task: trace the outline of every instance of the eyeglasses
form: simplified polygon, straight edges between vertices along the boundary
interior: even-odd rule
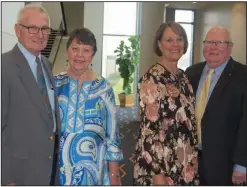
[[[42,34],[47,35],[51,33],[51,28],[45,27],[41,28],[33,26],[26,26],[21,24],[17,24],[19,25],[29,30],[27,31],[31,34],[38,34],[40,31],[41,29]]]
[[[209,47],[213,46],[214,43],[215,45],[215,46],[220,48],[225,47],[229,44],[233,44],[232,43],[231,41],[210,41],[204,40],[206,41],[203,41],[204,46]]]

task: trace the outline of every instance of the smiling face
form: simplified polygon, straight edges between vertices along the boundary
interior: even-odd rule
[[[82,44],[82,43],[77,40],[79,39],[74,38],[67,50],[69,63],[70,64],[70,68],[74,73],[79,74],[83,72],[88,69],[93,57],[94,51],[93,52],[93,47],[90,45]]]
[[[15,26],[16,37],[17,36],[19,42],[31,53],[36,56],[46,47],[48,40],[49,35],[44,35],[40,30],[38,34],[31,34],[29,33],[27,28],[23,27],[24,26],[30,27],[30,26],[34,27],[45,28],[49,28],[49,20],[46,14],[41,12],[38,8],[33,8],[35,9],[28,9],[23,12],[20,22],[18,23],[24,25],[22,26],[21,26],[17,24]]]
[[[223,63],[230,57],[232,49],[232,43],[226,44],[228,43],[223,43],[220,45],[216,46],[215,44],[209,45],[204,45],[203,52],[203,54],[208,64],[211,68],[215,68],[219,66]],[[205,40],[206,41],[231,41],[229,34],[226,29],[215,27],[217,28],[212,28],[207,34]]]
[[[163,35],[160,41],[158,41],[158,45],[162,54],[168,61],[178,61],[184,53],[184,39],[180,36],[177,34],[173,32],[171,28],[167,28],[163,33]]]

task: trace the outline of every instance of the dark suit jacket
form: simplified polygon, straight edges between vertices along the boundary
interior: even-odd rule
[[[16,45],[12,50],[2,55],[2,122],[1,126],[2,134],[2,184],[15,183],[18,185],[49,185],[51,176],[54,148],[54,135],[53,128],[54,122],[49,119],[42,96],[41,95],[38,86],[26,59]],[[54,89],[55,89],[51,68],[47,59],[42,56],[42,60],[45,68],[49,75],[49,78]],[[56,119],[57,129],[59,132],[60,124],[57,101],[55,98],[56,114]]]
[[[243,65],[235,61],[231,58],[221,75],[212,93],[207,105],[201,122],[202,136],[202,147],[204,167],[204,171],[206,180],[209,185],[231,185],[231,181],[234,164],[238,164],[246,167],[247,157],[247,119],[246,121],[247,113],[247,75],[246,66]],[[195,94],[196,93],[201,75],[206,62],[201,62],[190,67],[185,71],[191,83]]]

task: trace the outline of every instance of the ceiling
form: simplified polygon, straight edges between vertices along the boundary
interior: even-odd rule
[[[211,3],[213,2],[202,2],[192,3],[191,1],[189,2],[184,1],[182,2],[170,1],[166,1],[165,3],[166,7],[176,8],[185,9],[198,9],[203,8]]]

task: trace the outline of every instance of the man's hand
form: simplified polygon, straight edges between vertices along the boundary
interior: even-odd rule
[[[232,181],[233,184],[237,185],[241,184],[246,183],[246,174],[244,173],[238,172],[240,171],[233,170]]]

